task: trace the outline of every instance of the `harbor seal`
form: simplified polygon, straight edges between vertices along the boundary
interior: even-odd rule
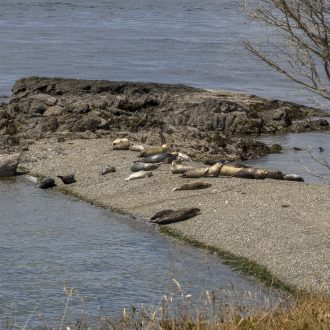
[[[113,150],[128,150],[130,146],[130,143],[128,139],[126,138],[122,138],[124,139],[117,139],[113,141]]]
[[[168,148],[166,144],[164,144],[160,147],[156,146],[152,146],[146,147],[140,152],[140,157],[144,157],[151,156],[163,153],[168,151]]]
[[[76,182],[75,175],[76,174],[71,174],[67,175],[63,175],[65,176],[60,175],[56,176],[61,179],[64,184],[71,184]]]
[[[280,171],[263,169],[259,168],[255,168],[251,167],[252,168],[244,168],[232,176],[239,178],[252,179],[266,179],[266,178],[278,180],[282,180],[284,176],[282,172]]]
[[[177,161],[173,160],[171,166],[171,170],[172,174],[182,174],[190,170],[192,170],[195,168],[193,167],[188,165],[182,164],[178,164]]]
[[[187,183],[186,183],[180,186],[181,187],[176,187],[171,191],[185,190],[189,190],[204,189],[208,188],[212,186],[212,184],[207,182],[201,181],[195,181]]]
[[[239,172],[240,171],[244,169],[244,167],[238,167],[237,165],[233,164],[224,164],[221,169],[220,171],[220,175],[225,176],[233,176]]]
[[[101,175],[104,175],[109,173],[116,172],[116,167],[112,165],[109,165],[109,164],[105,166],[101,171]]]
[[[217,163],[209,167],[208,172],[206,173],[208,177],[218,177],[220,174],[221,169],[223,165],[219,163]]]
[[[181,152],[178,152],[177,159],[177,161],[181,163],[181,162],[185,161],[189,162],[193,162],[192,161],[191,157]]]
[[[195,178],[206,177],[209,170],[209,167],[205,167],[203,168],[197,168],[190,170],[186,171],[182,176],[182,177],[189,178]]]
[[[150,177],[154,174],[152,172],[146,171],[141,170],[141,171],[136,172],[131,174],[131,175],[126,178],[125,177],[125,181],[137,179]]]
[[[201,210],[198,208],[182,208],[184,209],[172,210],[168,209],[158,212],[152,217],[150,218],[149,222],[155,223],[156,224],[163,225],[182,221],[186,220],[195,216],[201,214]]]
[[[53,178],[49,177],[44,177],[46,178],[43,178],[38,182],[37,187],[41,188],[42,189],[46,189],[51,188],[55,186],[56,186],[55,181]]]
[[[161,162],[170,163],[177,158],[177,153],[171,153],[165,152],[167,153],[163,153],[151,156],[144,157],[138,158],[138,160],[134,162],[152,163],[159,163]]]
[[[304,181],[303,177],[300,176],[296,174],[287,174],[286,176],[285,174],[283,179],[289,181],[293,181],[304,182]]]
[[[142,144],[133,144],[135,145],[131,145],[129,148],[129,150],[139,152],[143,151],[146,147],[146,145]]]
[[[154,163],[156,164],[148,163],[137,162],[133,164],[130,169],[131,169],[132,172],[137,172],[142,170],[146,171],[150,171],[155,170],[162,164],[160,163]]]

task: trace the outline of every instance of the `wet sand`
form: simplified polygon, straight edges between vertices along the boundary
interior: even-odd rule
[[[207,178],[202,180],[212,183],[212,188],[201,190],[172,192],[173,188],[192,179],[186,179],[170,173],[170,165],[161,165],[151,178],[128,181],[123,180],[131,173],[129,167],[139,154],[131,151],[113,151],[111,141],[107,139],[75,140],[60,143],[53,139],[35,142],[22,157],[22,165],[31,171],[31,174],[53,176],[75,171],[77,182],[66,186],[57,179],[58,187],[96,204],[119,212],[132,214],[137,217],[136,221],[142,221],[163,209],[189,207],[200,207],[202,214],[180,223],[168,225],[170,229],[185,238],[199,242],[203,245],[213,247],[253,261],[269,270],[274,276],[288,285],[300,289],[330,291],[330,185],[323,185],[271,180],[249,180],[230,178]],[[118,168],[117,172],[101,176],[100,171],[105,164],[111,164]]]

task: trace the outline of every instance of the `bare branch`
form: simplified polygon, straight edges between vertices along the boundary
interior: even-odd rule
[[[273,29],[282,33],[281,43],[285,43],[285,48],[281,47],[273,48],[271,54],[263,49],[263,47],[256,45],[249,41],[245,41],[245,47],[258,58],[283,75],[312,92],[319,95],[330,101],[330,5],[329,0],[259,0],[259,7],[247,11],[252,20],[260,22]],[[246,8],[249,8],[247,4],[249,0],[246,0]],[[274,60],[279,57],[280,61]]]

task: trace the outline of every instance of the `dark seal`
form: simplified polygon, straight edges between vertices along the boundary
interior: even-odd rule
[[[56,176],[59,177],[65,185],[66,184],[71,184],[75,182],[76,182],[75,175],[73,174],[68,174],[70,175],[66,175],[62,176],[60,175]]]
[[[41,188],[42,189],[46,189],[51,188],[55,186],[56,186],[55,181],[53,178],[49,177],[44,177],[46,178],[41,179],[37,185],[37,187]]]
[[[200,209],[198,208],[184,208],[182,209],[174,210],[168,209],[157,212],[149,221],[160,225],[164,225],[172,223],[174,223],[186,220],[200,214]]]

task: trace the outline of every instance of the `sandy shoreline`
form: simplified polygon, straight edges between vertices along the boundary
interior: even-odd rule
[[[211,188],[198,191],[180,191],[172,192],[173,188],[188,180],[170,173],[169,165],[161,165],[151,178],[129,181],[124,181],[130,172],[131,162],[137,158],[137,153],[129,151],[113,151],[109,139],[76,140],[60,142],[54,139],[36,141],[22,156],[23,166],[30,170],[32,174],[53,176],[75,171],[77,180],[75,184],[65,187],[67,191],[91,202],[119,212],[132,214],[137,217],[146,218],[165,208],[198,207],[203,211],[201,215],[183,222],[167,226],[189,240],[200,242],[203,245],[226,251],[240,257],[244,257],[265,267],[278,279],[291,286],[301,289],[330,291],[330,186],[270,180],[247,180],[231,178],[211,178],[205,179],[213,184]],[[100,175],[101,166],[109,163],[118,167],[118,171],[104,176]],[[65,188],[61,182],[57,181],[59,187]]]

